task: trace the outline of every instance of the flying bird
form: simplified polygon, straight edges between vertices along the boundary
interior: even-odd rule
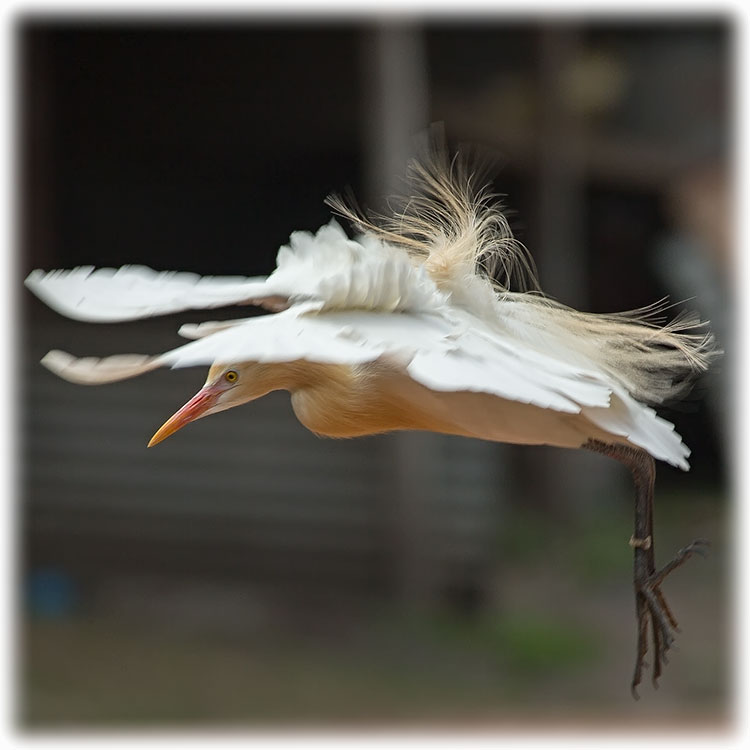
[[[26,286],[57,312],[78,320],[97,322],[125,321],[181,311],[253,304],[269,311],[267,315],[181,326],[179,334],[192,341],[165,353],[78,358],[61,351],[50,351],[41,362],[62,378],[80,384],[110,383],[166,367],[210,366],[203,388],[157,430],[148,445],[153,446],[194,420],[249,402],[277,389],[288,390],[299,422],[318,435],[343,438],[402,430],[425,430],[507,443],[589,449],[618,460],[631,470],[635,486],[634,577],[637,623],[636,663],[631,688],[636,698],[650,640],[653,648],[653,680],[655,686],[678,625],[660,589],[665,577],[708,543],[698,539],[680,550],[671,562],[656,570],[652,518],[656,458],[687,471],[689,451],[671,425],[651,407],[682,396],[717,354],[713,337],[694,316],[683,315],[666,324],[659,317],[666,308],[662,302],[631,312],[603,315],[576,311],[542,294],[530,254],[513,237],[500,203],[462,160],[450,157],[445,149],[435,148],[409,166],[410,195],[393,205],[391,215],[363,214],[352,202],[333,195],[327,202],[358,234],[351,240],[334,218],[315,233],[298,230],[278,252],[276,269],[267,277],[201,277],[187,272],[157,272],[142,266],[31,272]]]

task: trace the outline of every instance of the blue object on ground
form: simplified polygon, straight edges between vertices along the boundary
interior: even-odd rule
[[[32,571],[28,576],[26,586],[27,601],[29,609],[32,615],[51,618],[64,617],[71,614],[74,608],[76,600],[76,588],[72,577],[63,570],[55,568],[43,568]]]

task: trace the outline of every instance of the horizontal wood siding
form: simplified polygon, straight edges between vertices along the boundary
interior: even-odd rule
[[[132,381],[96,387],[77,386],[58,379],[39,365],[39,358],[50,348],[66,348],[79,355],[132,351],[153,353],[180,344],[173,331],[187,316],[116,326],[92,326],[64,320],[34,308],[21,343],[21,482],[27,552],[32,563],[53,563],[102,572],[132,568],[230,574],[253,578],[313,580],[333,585],[388,587],[393,572],[390,564],[394,497],[393,459],[399,436],[382,436],[345,441],[318,439],[296,421],[286,393],[275,393],[250,404],[199,421],[153,449],[145,448],[152,433],[202,385],[204,368],[157,372]],[[427,467],[414,467],[430,476],[429,494],[418,534],[424,534],[438,586],[488,558],[496,532],[499,447],[477,441],[439,436],[428,436]]]

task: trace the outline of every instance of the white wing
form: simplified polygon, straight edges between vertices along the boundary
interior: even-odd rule
[[[287,308],[296,301],[317,300],[321,309],[421,310],[434,308],[445,300],[422,267],[414,266],[404,251],[390,247],[371,237],[364,237],[359,241],[349,240],[338,224],[331,222],[316,233],[296,232],[291,236],[290,245],[281,247],[277,259],[277,269],[268,277],[206,277],[184,272],[158,272],[143,266],[124,266],[119,269],[81,267],[68,271],[33,271],[26,280],[27,287],[57,312],[76,319],[94,322],[116,322],[172,313],[187,309],[212,308],[240,304],[256,304],[275,312]]]
[[[67,271],[33,271],[25,281],[26,286],[54,310],[71,318],[93,322],[115,322],[167,314],[191,308],[211,308],[237,304],[259,303],[265,298],[274,296],[267,291],[267,279],[238,277],[205,277],[185,272],[157,272],[147,267],[131,265],[117,269],[80,267]]]
[[[478,333],[467,325],[473,320],[467,315],[441,315],[429,313],[390,313],[359,311],[318,312],[317,302],[297,304],[283,312],[236,321],[223,321],[183,327],[181,333],[195,340],[169,352],[145,359],[140,355],[119,355],[115,358],[77,360],[93,371],[95,360],[109,383],[116,370],[122,373],[120,379],[141,374],[143,367],[181,367],[250,361],[264,362],[313,361],[322,363],[353,364],[373,361],[386,354],[403,362],[409,374],[416,380],[437,391],[479,391],[559,410],[577,412],[580,405],[607,406],[609,388],[592,374],[523,348],[517,348],[495,336],[488,340],[484,328]],[[86,382],[96,382],[88,375]],[[132,365],[132,376],[126,369]]]
[[[163,354],[151,356],[136,354],[117,355],[103,358],[76,358],[67,353],[56,350],[49,352],[42,360],[42,364],[64,379],[81,384],[109,383],[133,377],[161,367],[177,368],[222,363],[239,363],[247,361],[268,362],[286,362],[304,359],[323,363],[356,364],[375,360],[385,352],[385,347],[372,341],[365,345],[350,338],[346,327],[332,325],[327,316],[307,315],[317,310],[316,303],[299,304],[281,313],[234,321],[211,323],[214,332],[204,335],[200,325],[188,327],[185,335],[196,340]]]

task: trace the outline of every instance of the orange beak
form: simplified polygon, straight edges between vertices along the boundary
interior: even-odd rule
[[[148,447],[153,446],[164,440],[189,423],[205,415],[205,412],[215,405],[220,392],[207,388],[203,388],[188,402],[163,424],[150,440]]]

